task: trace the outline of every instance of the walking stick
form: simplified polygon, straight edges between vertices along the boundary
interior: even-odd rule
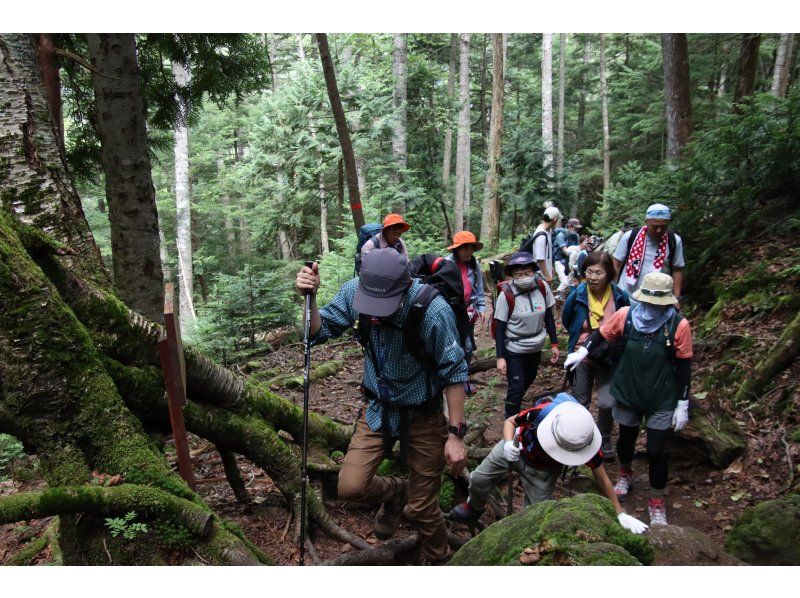
[[[307,290],[304,297],[304,380],[303,416],[303,433],[301,467],[301,497],[300,520],[301,529],[300,538],[300,551],[299,564],[304,567],[305,561],[306,515],[306,486],[308,482],[307,470],[308,434],[308,422],[309,400],[311,344],[310,343],[310,317],[311,293]],[[313,262],[306,261],[304,265],[313,270]]]

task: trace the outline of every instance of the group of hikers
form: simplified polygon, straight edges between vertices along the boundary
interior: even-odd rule
[[[581,221],[571,217],[560,230],[561,214],[556,206],[545,208],[540,225],[504,263],[495,299],[486,296],[482,269],[474,253],[484,247],[470,231],[456,232],[445,259],[411,260],[401,235],[411,228],[400,214],[388,214],[379,230],[359,243],[355,278],[345,283],[327,306],[319,309],[314,298],[320,284],[319,265],[304,266],[295,277],[299,292],[310,295],[310,336],[312,344],[322,343],[355,327],[364,351],[363,404],[339,475],[338,492],[342,499],[381,505],[375,519],[375,534],[380,540],[393,537],[404,511],[420,533],[425,562],[439,564],[450,558],[444,514],[438,505],[443,467],[455,477],[461,477],[467,462],[465,400],[472,389],[468,381],[468,363],[475,349],[474,325],[491,317],[498,371],[508,380],[502,438],[469,477],[469,498],[446,514],[450,520],[474,525],[482,515],[491,493],[514,469],[524,489],[526,506],[551,498],[559,475],[568,467],[588,465],[601,492],[612,502],[622,527],[639,534],[649,526],[626,513],[622,505],[632,490],[635,444],[643,423],[646,428],[646,452],[649,465],[649,524],[667,524],[664,498],[668,474],[665,446],[670,429],[680,430],[688,423],[692,344],[690,324],[678,311],[684,263],[681,237],[669,230],[671,210],[661,203],[648,207],[642,227],[638,218],[627,219],[622,230],[604,243],[600,237],[581,237]],[[560,361],[555,306],[561,301],[561,322],[569,337],[564,391],[551,393],[533,404],[524,405],[524,396],[534,382],[545,345],[549,346],[551,364]],[[431,274],[449,267],[460,281],[457,300],[433,286]],[[375,475],[384,458],[395,456],[408,477]],[[619,459],[619,475],[613,485],[603,463]],[[467,331],[462,330],[456,305],[466,309]],[[588,410],[596,389],[597,422]],[[610,441],[615,421],[619,428],[616,446]],[[399,439],[399,456],[392,452]]]

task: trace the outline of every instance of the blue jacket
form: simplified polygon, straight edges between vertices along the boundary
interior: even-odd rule
[[[562,250],[569,246],[578,245],[580,241],[580,235],[576,232],[571,233],[566,229],[561,229],[555,237],[553,241],[554,260],[562,262],[566,265],[570,257]]]
[[[588,293],[587,283],[585,281],[572,290],[565,302],[562,311],[562,324],[569,333],[568,351],[573,352],[580,336],[583,325],[589,318]],[[628,294],[614,283],[611,282],[612,294],[616,310],[630,305]]]

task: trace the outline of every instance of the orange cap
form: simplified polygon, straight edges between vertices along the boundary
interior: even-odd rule
[[[481,249],[485,246],[478,241],[473,233],[469,231],[460,231],[454,235],[453,244],[446,249],[453,250],[462,245],[469,244],[474,245],[476,251]]]
[[[405,221],[402,215],[393,213],[387,215],[384,219],[383,224],[383,228],[387,228],[391,226],[399,225],[403,225],[403,232],[407,231],[411,228],[409,224]]]

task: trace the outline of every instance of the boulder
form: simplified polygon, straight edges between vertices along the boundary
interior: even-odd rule
[[[725,542],[725,550],[752,565],[800,565],[800,494],[794,493],[783,497],[763,502],[745,511],[735,523]]]
[[[746,440],[743,432],[738,423],[729,414],[719,410],[709,409],[692,400],[689,425],[682,430],[670,435],[669,445],[670,459],[687,460],[708,464],[716,468],[722,469],[726,467],[737,457],[743,453],[746,447]]]
[[[703,565],[745,565],[741,560],[725,552],[716,544],[712,538],[695,528],[672,525],[651,526],[646,533],[655,551],[655,565],[684,565],[688,566]]]
[[[619,525],[613,506],[606,498],[592,494],[583,494],[557,501],[550,500],[530,506],[493,524],[468,542],[454,554],[448,565],[631,565],[651,564],[655,555],[648,538],[630,533]]]

